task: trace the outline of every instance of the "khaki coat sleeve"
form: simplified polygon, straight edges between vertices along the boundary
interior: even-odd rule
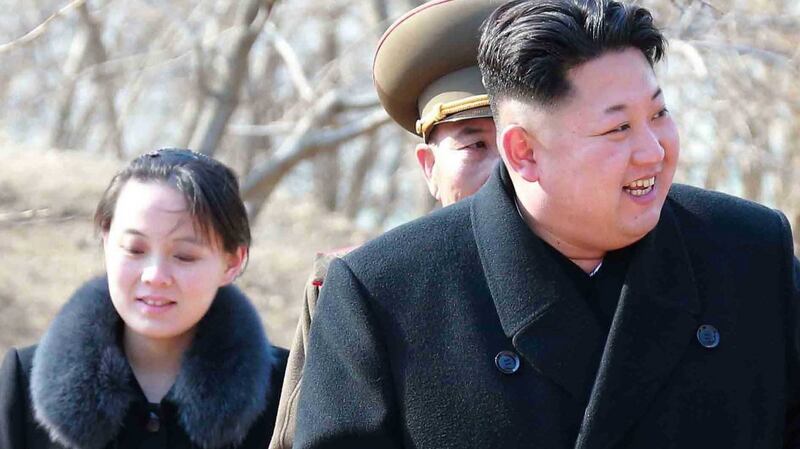
[[[317,254],[314,265],[314,269],[305,285],[303,303],[294,338],[290,351],[278,408],[275,428],[268,449],[291,449],[293,444],[297,411],[297,403],[300,391],[310,328],[321,289],[330,263],[334,258],[345,254],[348,250],[342,250],[329,254]]]

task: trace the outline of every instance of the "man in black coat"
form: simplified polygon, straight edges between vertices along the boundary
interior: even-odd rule
[[[775,448],[796,446],[800,351],[798,344],[798,267],[788,223],[780,212],[725,195],[672,184],[679,151],[678,135],[651,66],[662,57],[665,41],[645,9],[607,1],[515,0],[498,8],[483,26],[479,62],[497,125],[501,165],[485,187],[473,197],[390,232],[332,264],[312,326],[295,443],[298,448],[484,448],[488,447],[599,448]]]

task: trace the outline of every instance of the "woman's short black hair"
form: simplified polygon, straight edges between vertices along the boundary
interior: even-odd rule
[[[492,102],[492,107],[496,114],[496,101],[501,98],[511,98],[547,106],[555,104],[569,94],[571,87],[567,78],[567,71],[611,51],[638,48],[652,65],[663,57],[666,41],[654,24],[651,13],[646,8],[605,0],[514,0],[497,8],[483,24],[478,59],[483,81]]]
[[[250,226],[245,207],[241,198],[237,178],[233,171],[223,164],[205,155],[185,149],[162,149],[137,157],[118,173],[114,177],[105,191],[97,207],[94,217],[94,224],[100,231],[109,232],[119,194],[126,182],[132,179],[142,182],[163,182],[173,187],[183,195],[199,232],[211,243],[220,243],[225,252],[233,252],[240,246],[249,247],[251,242]]]

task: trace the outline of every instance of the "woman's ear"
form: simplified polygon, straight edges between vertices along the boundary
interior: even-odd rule
[[[529,182],[535,182],[539,179],[536,149],[537,141],[525,128],[520,125],[509,125],[504,128],[500,134],[499,141],[501,154],[506,162],[509,170],[516,173],[523,179]]]
[[[243,271],[246,265],[249,254],[249,248],[243,245],[238,247],[235,251],[226,253],[226,260],[227,266],[223,278],[223,286],[232,283]]]

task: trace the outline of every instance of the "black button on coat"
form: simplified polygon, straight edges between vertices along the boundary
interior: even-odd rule
[[[86,284],[78,290],[58,315],[38,346],[9,351],[0,368],[0,449],[116,449],[265,448],[271,438],[288,351],[269,345],[254,307],[239,290],[231,286],[221,288],[208,313],[200,322],[193,343],[187,351],[175,384],[161,403],[154,407],[148,403],[135,380],[118,342],[119,317],[111,305],[105,278],[100,278]]]

